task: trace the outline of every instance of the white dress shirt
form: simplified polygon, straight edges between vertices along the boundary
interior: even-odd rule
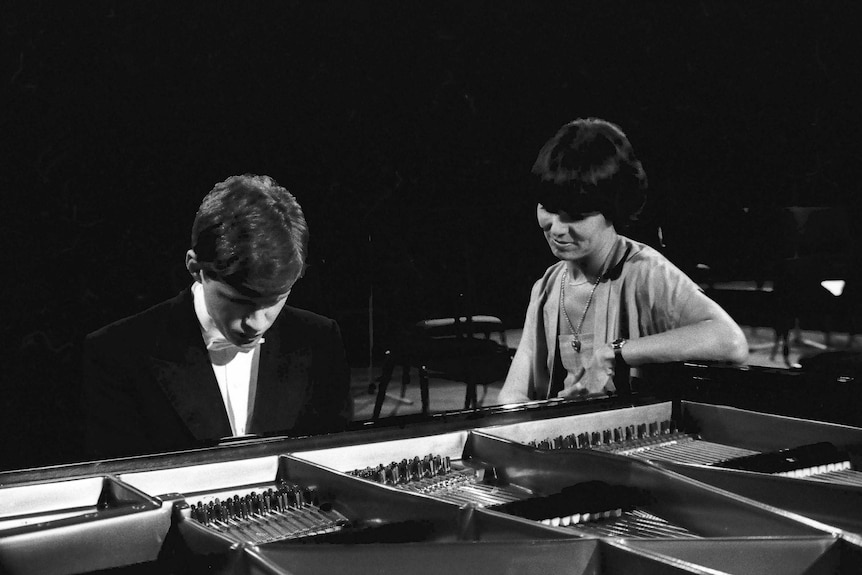
[[[245,435],[247,424],[253,408],[257,381],[260,350],[260,344],[264,343],[264,338],[260,339],[259,344],[247,351],[229,343],[215,325],[206,308],[201,282],[195,282],[192,286],[192,291],[195,310],[218,384],[234,436]]]

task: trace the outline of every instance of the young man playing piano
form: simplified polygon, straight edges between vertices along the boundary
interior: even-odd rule
[[[638,215],[646,200],[646,176],[624,132],[612,123],[593,118],[571,121],[543,146],[533,167],[538,222],[557,261],[533,286],[521,341],[499,397],[500,403],[512,403],[538,399],[582,397],[616,391],[612,378],[616,370],[647,364],[699,359],[743,363],[748,357],[748,344],[739,326],[689,278],[655,249],[618,234],[616,230]]]
[[[308,434],[343,430],[352,414],[348,367],[339,329],[333,320],[286,305],[292,286],[303,275],[309,232],[300,206],[290,193],[267,176],[234,176],[216,185],[203,200],[195,218],[185,264],[194,282],[177,296],[140,313],[111,324],[87,336],[84,348],[84,382],[85,442],[89,456],[99,458],[187,449],[233,436],[268,433]]]

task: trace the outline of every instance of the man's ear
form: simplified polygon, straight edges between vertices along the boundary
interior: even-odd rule
[[[185,259],[186,268],[189,272],[195,281],[200,282],[202,281],[201,275],[202,273],[202,269],[198,261],[194,250],[190,250],[187,251]]]

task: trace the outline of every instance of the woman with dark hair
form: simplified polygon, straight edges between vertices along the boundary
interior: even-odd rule
[[[537,219],[551,250],[558,259],[533,286],[522,338],[499,397],[501,404],[541,399],[600,395],[615,391],[613,380],[614,371],[642,365],[697,359],[743,363],[748,357],[747,341],[737,323],[689,278],[655,249],[619,234],[616,229],[637,218],[646,200],[647,178],[625,134],[617,125],[593,117],[567,123],[542,148],[532,170],[536,178]]]

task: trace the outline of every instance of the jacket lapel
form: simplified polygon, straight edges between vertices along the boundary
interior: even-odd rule
[[[193,436],[198,439],[217,439],[231,435],[230,424],[194,310],[193,301],[190,289],[186,289],[175,299],[176,303],[169,312],[162,338],[158,344],[155,356],[151,358],[151,366],[155,380]]]
[[[258,433],[286,431],[294,427],[303,405],[305,405],[311,379],[311,351],[309,346],[302,341],[304,330],[289,308],[284,308],[276,323],[265,334],[265,343],[261,345],[257,384],[253,410],[248,427],[249,433]]]

